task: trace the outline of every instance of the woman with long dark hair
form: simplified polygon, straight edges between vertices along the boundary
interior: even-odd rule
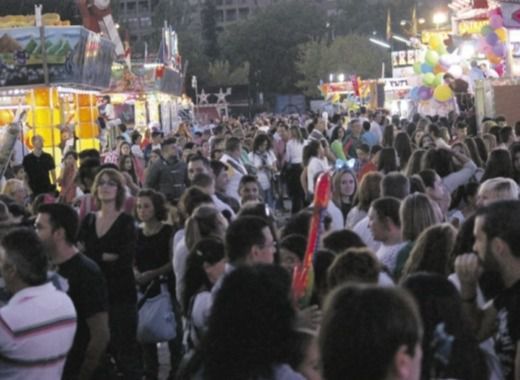
[[[290,297],[290,277],[282,267],[269,265],[241,267],[226,276],[216,296],[209,319],[208,330],[202,345],[203,369],[204,378],[208,380],[245,380],[260,379],[273,380],[284,379],[303,380],[302,376],[294,372],[288,365],[293,337],[293,327],[295,314]]]
[[[508,150],[502,149],[495,149],[489,155],[484,174],[481,179],[481,183],[489,179],[500,177],[511,178],[513,177],[513,168],[511,156]]]
[[[135,275],[136,281],[143,294],[148,288],[148,297],[153,297],[159,295],[161,291],[160,281],[165,281],[172,301],[172,305],[176,305],[174,291],[175,287],[172,266],[170,259],[170,245],[173,235],[173,226],[163,223],[167,218],[166,200],[162,194],[150,189],[140,191],[137,197],[136,208],[136,215],[141,224],[138,229],[135,263]],[[141,348],[144,367],[146,375],[153,379],[157,378],[159,367],[157,345],[153,344],[142,344]],[[178,317],[178,336],[173,340],[168,342],[170,356],[171,374],[175,373],[182,355],[182,330],[178,307],[174,307],[174,311]]]

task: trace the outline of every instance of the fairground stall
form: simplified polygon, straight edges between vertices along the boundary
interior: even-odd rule
[[[143,131],[149,124],[158,125],[165,134],[175,132],[182,119],[181,112],[185,107],[181,96],[183,83],[181,57],[179,53],[176,33],[166,26],[162,33],[162,41],[157,62],[150,63],[142,62],[132,62],[130,66],[115,63],[112,67],[110,87],[105,92],[110,98],[115,110],[116,117],[124,123],[133,125],[137,129]]]
[[[111,41],[81,26],[69,26],[67,22],[61,22],[59,14],[48,14],[42,16],[43,22],[41,27],[27,26],[10,22],[9,26],[0,30],[0,124],[4,125],[10,122],[16,109],[21,107],[27,110],[26,125],[20,138],[31,148],[31,137],[37,134],[44,138],[44,150],[53,156],[58,167],[61,160],[62,148],[74,133],[78,138],[76,145],[77,151],[89,148],[99,148],[96,97],[100,91],[108,87],[110,79],[110,70],[114,55],[114,47]],[[20,16],[29,24],[35,25],[34,16]]]

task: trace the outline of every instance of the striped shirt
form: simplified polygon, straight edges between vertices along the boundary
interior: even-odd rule
[[[13,296],[7,305],[0,309],[0,379],[17,380],[53,380],[61,378],[66,357],[72,345],[76,329],[76,312],[72,302],[66,293],[57,290],[51,282],[41,285],[22,289]]]

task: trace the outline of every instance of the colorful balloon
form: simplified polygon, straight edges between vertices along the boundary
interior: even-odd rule
[[[423,84],[428,87],[433,86],[435,79],[435,75],[432,73],[428,73],[423,76]]]
[[[433,71],[433,67],[427,64],[428,63],[423,63],[421,66],[421,71],[423,74],[432,73]]]
[[[493,29],[488,25],[486,25],[481,28],[481,35],[485,37],[489,34],[493,32]]]
[[[503,27],[503,18],[499,15],[494,15],[490,17],[490,25],[493,30]]]
[[[434,82],[434,86],[437,87],[444,83],[444,77],[445,73],[438,73],[435,78]]]
[[[498,37],[500,42],[506,42],[507,38],[507,29],[503,27],[502,27],[495,30],[495,33]]]
[[[452,76],[456,78],[460,78],[463,74],[463,70],[461,66],[457,65],[452,65],[448,71]]]
[[[491,55],[487,56],[487,58],[492,64],[497,65],[495,64],[500,64],[502,62],[503,58],[495,55]]]
[[[441,45],[442,47],[443,43],[442,38],[438,35],[432,35],[430,38],[429,43],[429,47],[434,50],[437,50]]]
[[[308,295],[312,293],[313,261],[318,245],[320,238],[321,225],[324,214],[323,210],[327,208],[330,198],[331,177],[329,172],[325,172],[320,175],[317,181],[314,197],[314,208],[310,223],[308,240],[303,262],[294,268],[292,286],[293,295],[295,302],[299,304],[302,308],[306,306],[311,299]]]
[[[494,32],[492,32],[486,36],[486,40],[489,45],[491,46],[495,46],[499,40],[498,35]]]
[[[440,63],[436,65],[433,69],[433,73],[437,75],[437,74],[442,73],[446,70],[444,68]]]
[[[411,100],[416,102],[420,100],[419,92],[420,88],[418,87],[414,87],[410,92],[409,96]]]
[[[419,90],[419,99],[425,101],[431,99],[431,98],[433,94],[433,89],[431,88],[422,86]]]
[[[450,87],[446,84],[440,84],[435,90],[433,95],[435,100],[436,100],[440,102],[444,102],[448,101],[453,98],[453,92]]]
[[[425,60],[428,64],[429,65],[433,67],[436,66],[439,61],[439,55],[436,51],[432,50],[428,50],[425,57]]]
[[[506,54],[506,49],[505,45],[499,42],[493,47],[493,53],[498,57],[504,57]]]

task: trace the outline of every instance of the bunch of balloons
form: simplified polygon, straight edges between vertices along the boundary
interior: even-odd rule
[[[506,56],[507,52],[506,44],[507,38],[507,30],[504,26],[504,20],[499,10],[490,11],[489,18],[489,25],[482,26],[481,33],[481,37],[478,46],[478,50],[485,55],[490,62],[495,65],[500,65]]]
[[[422,85],[414,88],[410,94],[410,98],[415,101],[426,101],[431,99],[432,97],[439,102],[445,102],[453,99],[453,93],[449,86],[444,83],[444,75],[449,72],[456,78],[462,76],[462,68],[457,64],[460,62],[458,58],[449,54],[443,41],[439,35],[432,35],[429,41],[423,62],[417,62],[414,66],[414,70],[416,74],[421,75]]]

